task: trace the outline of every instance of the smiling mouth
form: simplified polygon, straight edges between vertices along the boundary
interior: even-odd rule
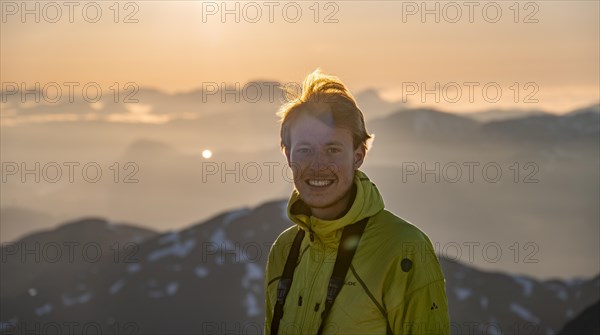
[[[309,185],[315,187],[325,187],[330,185],[335,181],[332,179],[309,179],[305,182]]]

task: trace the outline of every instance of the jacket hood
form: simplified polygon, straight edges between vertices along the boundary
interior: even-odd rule
[[[344,216],[338,219],[332,220],[324,220],[311,215],[310,210],[301,198],[296,187],[293,191],[287,206],[287,214],[289,219],[308,233],[313,232],[322,243],[329,244],[337,244],[341,236],[342,228],[353,223],[357,222],[366,217],[371,217],[384,209],[384,201],[375,184],[371,182],[367,175],[359,169],[356,169],[354,175],[354,186],[356,190],[356,195],[350,208]]]

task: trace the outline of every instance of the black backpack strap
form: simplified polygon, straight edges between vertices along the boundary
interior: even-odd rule
[[[335,263],[328,287],[324,310],[321,314],[321,323],[317,334],[321,335],[329,313],[334,302],[345,282],[345,278],[356,250],[369,218],[367,217],[356,223],[344,227],[339,245]]]
[[[291,287],[295,268],[298,260],[300,247],[305,234],[304,229],[299,229],[294,240],[286,262],[282,276],[278,282],[277,295],[277,300],[274,309],[273,318],[271,324],[271,335],[276,335],[278,332],[280,321],[283,315],[283,309],[287,295]]]

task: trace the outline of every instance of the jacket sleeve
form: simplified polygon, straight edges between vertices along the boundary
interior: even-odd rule
[[[292,242],[291,238],[295,237],[294,232],[298,230],[293,225],[280,234],[271,246],[265,268],[265,282],[264,286],[265,290],[265,317],[263,331],[264,329],[264,335],[269,335],[271,330],[271,324],[273,317],[274,307],[277,289],[278,280],[281,276],[290,247]]]
[[[265,270],[265,285],[264,283],[265,291],[265,312],[264,331],[263,335],[269,335],[270,333],[271,324],[273,316],[273,309],[274,307],[271,302],[269,291],[269,282],[273,276],[271,272],[273,267],[273,247],[271,247]]]
[[[415,243],[411,251],[398,256],[390,267],[390,271],[386,277],[386,288],[384,294],[384,302],[386,306],[388,321],[393,333],[397,335],[403,334],[424,335],[443,335],[450,334],[450,320],[446,294],[445,281],[439,262],[429,239],[424,234],[424,240]]]

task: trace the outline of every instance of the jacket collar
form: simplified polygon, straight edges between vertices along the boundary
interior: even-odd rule
[[[325,220],[312,216],[308,207],[301,198],[296,188],[294,188],[287,207],[287,214],[289,219],[308,233],[314,232],[316,239],[326,244],[337,244],[341,236],[342,229],[346,226],[357,222],[366,217],[372,216],[384,209],[384,204],[383,199],[378,190],[365,173],[358,169],[354,173],[353,186],[355,190],[356,194],[350,208],[343,217],[333,220]]]

